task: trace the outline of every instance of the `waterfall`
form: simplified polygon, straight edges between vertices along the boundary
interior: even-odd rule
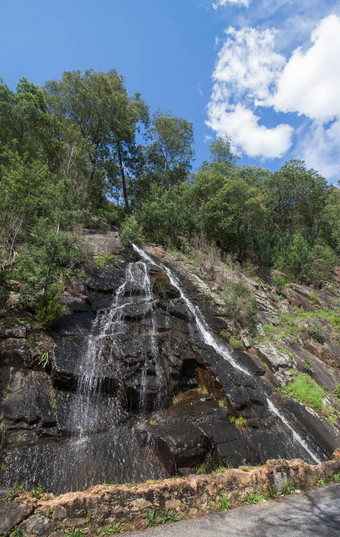
[[[149,342],[149,357],[154,364],[158,388],[154,404],[154,410],[161,410],[164,397],[164,392],[166,381],[162,367],[158,359],[157,332],[157,326],[153,302],[152,287],[146,264],[142,262],[128,264],[125,274],[125,281],[118,289],[110,308],[98,311],[88,343],[87,348],[81,364],[76,387],[77,402],[73,406],[69,418],[69,426],[72,434],[77,436],[84,443],[89,434],[96,432],[102,410],[100,403],[106,370],[110,377],[114,377],[115,385],[111,387],[116,391],[122,390],[123,376],[121,372],[121,344],[119,336],[127,331],[124,320],[124,308],[133,305],[146,305],[151,319],[151,330]],[[142,418],[145,414],[147,407],[146,403],[148,357],[146,352],[145,362],[142,368],[139,401],[139,411]],[[110,407],[113,420],[112,425],[118,420],[121,410],[116,397],[107,397],[105,402],[106,410]]]
[[[172,285],[177,288],[181,296],[188,308],[194,316],[196,323],[205,343],[213,348],[222,358],[230,363],[236,370],[240,371],[247,376],[252,376],[249,372],[237,363],[231,355],[227,347],[219,342],[211,332],[198,307],[194,305],[186,295],[177,279],[168,267],[159,262],[156,263],[145,251],[134,244],[132,244],[133,248],[140,256],[143,259],[149,263],[157,265],[160,268],[167,274]],[[308,447],[306,443],[296,431],[292,428],[287,420],[273,403],[266,397],[268,408],[270,412],[280,419],[283,424],[290,430],[294,438],[308,454],[313,459],[315,463],[319,464],[321,461],[313,451]]]

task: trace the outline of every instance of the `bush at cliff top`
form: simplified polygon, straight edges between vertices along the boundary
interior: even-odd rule
[[[133,243],[139,244],[143,242],[143,236],[141,227],[134,215],[131,215],[126,217],[122,225],[121,233],[120,238],[123,245],[127,246]]]
[[[251,288],[243,282],[236,282],[230,284],[225,291],[224,296],[226,305],[227,315],[234,321],[235,325],[245,328],[247,327],[253,334],[256,330],[257,314],[257,310],[255,296]]]
[[[320,412],[323,410],[323,391],[322,387],[317,384],[311,377],[306,374],[302,374],[297,377],[297,379],[290,384],[284,387],[283,390],[285,393],[293,397],[302,403]]]

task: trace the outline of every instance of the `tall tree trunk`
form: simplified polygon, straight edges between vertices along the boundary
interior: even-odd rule
[[[123,190],[123,194],[125,205],[128,210],[129,207],[128,198],[127,196],[126,183],[124,170],[121,152],[120,143],[121,142],[117,142],[117,150],[119,162],[119,164],[121,176]]]

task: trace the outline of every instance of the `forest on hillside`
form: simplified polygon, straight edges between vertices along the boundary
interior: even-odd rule
[[[83,226],[101,229],[109,224],[119,227],[123,243],[150,241],[187,252],[199,235],[218,248],[221,256],[232,255],[241,263],[252,263],[261,275],[270,278],[272,269],[280,269],[289,279],[320,286],[334,278],[334,269],[338,263],[340,230],[340,191],[313,170],[308,170],[303,161],[289,161],[276,173],[262,168],[238,165],[238,158],[232,154],[230,140],[217,138],[210,146],[211,157],[193,174],[193,124],[168,112],[158,111],[152,114],[140,94],[128,95],[122,76],[113,70],[106,73],[89,70],[64,73],[61,81],[49,81],[41,88],[22,77],[14,93],[2,80],[0,87],[0,308],[5,305],[12,282],[17,282],[22,304],[57,300],[63,275],[80,267],[86,255],[77,239]]]

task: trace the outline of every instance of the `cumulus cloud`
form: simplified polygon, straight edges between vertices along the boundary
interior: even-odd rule
[[[228,3],[233,4],[243,5],[248,8],[250,0],[218,0],[214,2],[213,1],[212,5],[214,9],[218,9],[220,7],[226,6]]]
[[[299,48],[295,50],[286,65],[278,81],[277,91],[273,97],[272,102],[276,109],[285,112],[296,112],[315,120],[326,121],[340,115],[340,100],[339,96],[340,78],[340,19],[336,15],[331,15],[322,20],[316,29],[312,32],[311,39],[313,44],[305,53]]]
[[[284,155],[291,145],[291,138],[293,131],[292,126],[281,124],[274,128],[267,128],[259,123],[260,118],[254,114],[251,110],[239,104],[231,107],[226,107],[221,103],[217,104],[210,104],[208,125],[220,136],[226,135],[231,137],[232,146],[237,149],[241,148],[248,156],[269,158],[280,157]]]
[[[290,147],[293,129],[289,125],[281,124],[273,128],[268,128],[264,125],[259,124],[260,117],[255,114],[252,108],[265,105],[272,96],[273,89],[285,63],[285,58],[274,51],[275,39],[275,31],[269,29],[262,31],[251,28],[236,30],[231,27],[226,32],[227,38],[219,53],[213,75],[214,84],[212,96],[208,108],[208,118],[207,125],[220,135],[227,135],[231,137],[232,143],[236,150],[240,150],[253,157],[273,158],[282,156]]]
[[[213,91],[208,107],[208,125],[220,135],[229,135],[234,145],[249,156],[280,157],[292,146],[293,127],[289,123],[292,116],[287,116],[286,122],[273,127],[273,119],[276,113],[292,113],[304,117],[309,127],[297,132],[299,155],[294,155],[320,170],[325,169],[329,173],[338,173],[340,160],[338,149],[340,140],[340,100],[339,96],[340,78],[340,18],[334,14],[323,18],[311,33],[310,41],[304,49],[300,47],[292,51],[288,60],[276,51],[275,39],[277,32],[272,29],[243,28],[239,30],[230,27],[226,32],[226,38],[219,52],[213,75]],[[271,112],[271,124],[266,126],[267,114]]]
[[[231,27],[226,32],[227,38],[219,53],[213,76],[216,85],[220,89],[226,87],[239,97],[246,96],[254,100],[254,105],[260,105],[266,102],[271,95],[272,87],[276,81],[281,70],[285,63],[285,58],[274,51],[275,39],[275,31],[271,29],[267,29],[263,31],[258,31],[253,28],[245,28],[238,31]]]
[[[340,161],[339,157],[340,137],[340,120],[336,119],[328,128],[315,121],[304,137],[302,137],[296,151],[297,157],[305,161],[308,167],[314,168],[321,173],[324,177],[329,178],[340,179]]]

